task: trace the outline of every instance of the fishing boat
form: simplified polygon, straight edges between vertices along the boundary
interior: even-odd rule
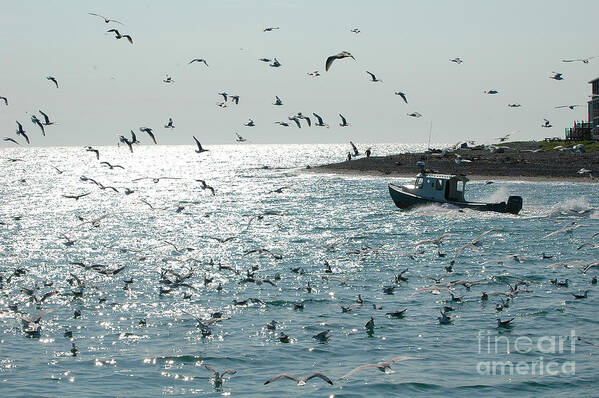
[[[414,184],[400,186],[393,184],[389,184],[389,192],[396,206],[402,209],[406,209],[411,207],[438,203],[442,204],[446,203],[461,208],[466,208],[483,211],[492,211],[504,213],[518,214],[522,207],[522,198],[519,196],[509,196],[507,202],[491,203],[470,202],[465,200],[464,195],[465,188],[468,178],[463,175],[449,175],[433,173],[423,169],[416,177]]]

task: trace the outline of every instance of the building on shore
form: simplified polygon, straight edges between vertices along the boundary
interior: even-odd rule
[[[592,86],[592,91],[591,98],[588,102],[588,121],[575,121],[573,127],[565,129],[565,136],[566,140],[578,141],[589,140],[599,140],[599,77],[589,82]]]

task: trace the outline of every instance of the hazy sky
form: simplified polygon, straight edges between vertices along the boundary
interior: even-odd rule
[[[133,128],[145,144],[150,140],[136,129],[145,125],[155,129],[159,144],[193,144],[192,134],[206,144],[233,143],[235,131],[255,143],[388,142],[426,142],[431,121],[433,142],[454,142],[468,138],[485,143],[514,130],[513,138],[524,139],[563,136],[563,128],[587,117],[588,81],[599,77],[599,57],[588,64],[560,62],[564,59],[598,56],[597,31],[598,1],[346,1],[225,1],[6,1],[0,1],[0,96],[8,97],[9,107],[0,102],[0,136],[16,138],[16,119],[22,122],[34,145],[99,145],[116,143],[116,134],[126,134]],[[332,128],[284,128],[273,123],[298,112],[320,114]],[[42,109],[58,124],[47,128],[46,138],[30,120],[30,114]],[[336,60],[329,72],[324,72],[324,59],[346,49],[357,59]],[[241,96],[239,106],[217,107],[221,91]],[[133,45],[106,32],[112,26],[133,37]],[[95,12],[122,21],[125,25],[107,24],[87,12]],[[283,66],[275,69],[257,59],[276,57]],[[346,116],[351,127],[339,128],[339,112]],[[371,83],[365,70],[375,73],[383,82]],[[210,66],[188,63],[192,58],[205,58]],[[564,73],[563,82],[549,79],[553,71]],[[170,116],[175,120],[175,130],[162,128]],[[394,91],[405,91],[410,103],[406,105]],[[544,117],[555,126],[550,129],[540,128]],[[572,104],[584,105],[573,110],[553,108]],[[284,106],[272,106],[276,94],[284,101]],[[422,113],[420,120],[406,116],[409,111]],[[51,75],[59,80],[58,90],[46,77]],[[162,83],[167,74],[175,80],[174,85]],[[456,56],[463,59],[461,66],[448,61]],[[484,95],[483,90],[498,89],[498,95]],[[522,108],[507,108],[508,103],[522,103]],[[281,27],[274,32],[262,32],[268,26]],[[257,127],[242,126],[251,117]],[[318,70],[322,76],[314,78],[306,74]],[[362,30],[358,35],[350,32],[353,27]],[[0,146],[15,146],[1,141]]]

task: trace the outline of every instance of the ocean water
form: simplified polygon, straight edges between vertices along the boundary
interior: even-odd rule
[[[599,323],[595,314],[599,288],[590,282],[597,269],[581,273],[582,266],[597,260],[598,249],[581,245],[599,231],[599,201],[596,184],[498,181],[494,183],[470,182],[465,196],[472,200],[505,200],[510,193],[523,196],[525,206],[518,216],[430,206],[409,211],[397,210],[389,196],[386,184],[408,182],[400,178],[307,173],[305,166],[344,160],[348,145],[231,145],[210,147],[210,152],[196,154],[191,146],[138,146],[132,155],[123,147],[100,147],[100,161],[82,148],[5,148],[0,151],[0,272],[3,278],[0,300],[0,396],[225,396],[258,397],[311,396],[317,397],[462,396],[468,394],[532,396],[596,396],[598,347],[576,339],[599,344]],[[445,282],[463,280],[482,282],[467,290],[459,284],[453,292],[462,302],[452,302],[448,291],[425,289],[435,283],[431,276]],[[303,386],[285,378],[265,386],[267,380],[283,372],[303,377],[317,370],[332,378],[333,386],[316,377]],[[394,363],[389,374],[370,367],[339,381],[349,370],[399,356],[419,358]],[[21,317],[49,310],[41,316],[39,337],[28,337],[23,331]],[[531,282],[501,312],[496,309],[504,295],[519,277]],[[211,334],[205,337],[190,314],[208,320],[215,311],[230,319],[210,325]],[[172,280],[193,270],[185,285],[160,295],[162,277]],[[464,248],[449,273],[445,269],[459,248],[491,228],[479,246]],[[387,154],[424,146],[373,145],[373,154]],[[220,386],[204,365],[235,370]],[[413,246],[419,241],[447,234],[454,234],[437,249],[434,245]],[[114,276],[69,263],[101,264],[107,270],[124,269]],[[256,278],[269,279],[276,284],[239,283],[252,268]],[[451,306],[452,324],[438,323],[442,307]],[[57,292],[38,305],[22,289],[34,289],[36,297]],[[76,297],[72,274],[84,281],[83,296]],[[330,339],[322,343],[311,336],[330,329]],[[394,276],[407,268],[408,282],[394,283]],[[545,236],[575,221],[574,231]],[[514,318],[511,328],[498,328],[496,320]],[[407,309],[402,319],[388,318],[385,313]],[[577,300],[571,294],[589,289],[588,298]],[[215,189],[215,195],[201,188],[200,178]],[[370,334],[364,324],[373,316],[376,325]],[[81,175],[118,190],[101,189]],[[251,298],[262,300],[245,306],[233,303]],[[78,201],[61,196],[89,192]],[[569,280],[566,288],[550,283],[554,279]],[[98,162],[105,161],[125,167],[110,169]],[[579,260],[569,268],[549,266]],[[276,331],[267,330],[267,322],[278,321]],[[278,340],[281,331],[289,336],[288,344]],[[382,292],[385,286],[396,286],[392,295]],[[340,306],[353,304],[351,312],[342,312]],[[490,293],[488,301],[481,301],[482,290]],[[79,349],[75,357],[71,352],[72,342]],[[75,242],[68,247],[62,233]],[[332,273],[325,272],[325,261],[331,265]],[[234,238],[220,244],[215,238]],[[359,293],[365,302],[356,304]]]

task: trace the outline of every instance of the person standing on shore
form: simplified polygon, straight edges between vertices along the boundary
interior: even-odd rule
[[[347,157],[347,162],[350,162],[351,160],[351,154],[352,153],[348,152]]]

